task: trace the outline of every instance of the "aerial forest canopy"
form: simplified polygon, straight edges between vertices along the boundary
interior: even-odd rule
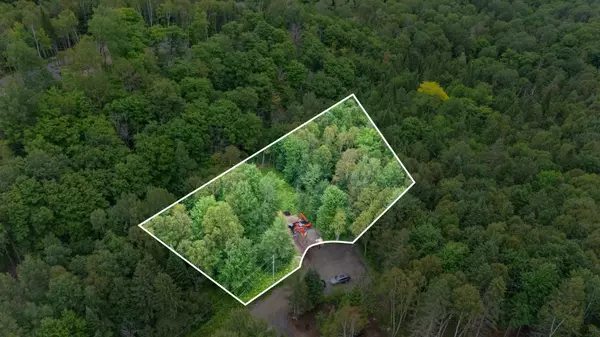
[[[306,214],[322,238],[327,241],[343,239],[350,242],[357,237],[396,200],[411,182],[392,152],[353,98],[348,99],[254,156],[249,162],[239,165],[142,226],[243,301],[248,301],[300,265],[300,260],[295,258],[304,251],[297,251],[283,213]],[[278,278],[272,276],[277,271]]]
[[[354,99],[349,98],[267,150],[267,165],[271,164],[297,192],[295,212],[305,214],[316,226],[324,240],[340,240],[351,241],[362,233],[387,207],[391,205],[412,182],[390,149]],[[253,159],[264,165],[266,161],[258,155]]]
[[[326,318],[323,336],[336,336],[340,323],[350,315],[361,322],[374,315],[384,331],[399,336],[430,337],[456,331],[462,336],[488,336],[496,333],[509,336],[599,336],[600,304],[600,6],[597,1],[474,0],[256,1],[107,1],[18,1],[0,2],[0,266],[0,336],[153,336],[261,335],[262,324],[228,326],[220,317],[228,313],[216,299],[224,295],[214,285],[138,228],[137,224],[351,93],[355,93],[414,178],[417,184],[359,240],[373,271],[373,284]]]
[[[272,173],[264,174],[254,165],[242,164],[222,177],[205,187],[193,196],[187,198],[142,226],[242,301],[247,302],[299,266],[300,258],[280,210],[295,195],[285,181]]]

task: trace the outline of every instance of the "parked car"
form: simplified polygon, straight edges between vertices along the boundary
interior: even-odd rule
[[[344,284],[349,282],[351,278],[350,277],[349,275],[345,274],[340,274],[335,276],[330,279],[330,283],[333,285],[340,284]]]

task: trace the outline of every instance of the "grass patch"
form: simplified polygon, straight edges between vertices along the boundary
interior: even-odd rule
[[[291,261],[290,263],[283,268],[275,272],[274,278],[272,272],[266,272],[262,271],[254,278],[249,280],[251,287],[242,295],[238,297],[245,302],[251,299],[259,294],[266,289],[273,285],[274,281],[276,282],[292,271],[297,268],[299,263],[300,255],[296,255]]]
[[[276,170],[273,166],[269,165],[262,166],[257,166],[262,173],[267,174],[271,174],[275,175],[278,179],[278,184],[276,187],[277,191],[277,195],[279,202],[279,209],[289,211],[293,213],[297,213],[297,201],[298,195],[293,187],[288,184],[284,178],[283,173]]]

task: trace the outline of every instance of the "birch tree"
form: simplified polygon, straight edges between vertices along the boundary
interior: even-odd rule
[[[368,322],[361,312],[360,307],[345,306],[330,315],[321,332],[324,337],[353,337],[358,335],[364,328]]]
[[[411,334],[412,337],[439,337],[443,336],[450,321],[453,317],[451,297],[452,290],[458,281],[455,276],[449,274],[445,274],[432,281],[425,292],[420,296],[419,305],[415,314],[415,318],[412,323]]]
[[[600,319],[600,275],[597,275],[588,269],[582,269],[574,272],[572,276],[580,276],[584,279],[585,295],[585,299],[584,320],[591,319]]]
[[[73,43],[79,42],[79,35],[77,32],[78,21],[76,16],[71,10],[65,9],[59,13],[58,18],[51,18],[50,21],[56,33],[61,40],[64,48],[71,48]]]
[[[23,16],[23,25],[31,32],[35,45],[37,52],[39,57],[42,57],[39,34],[39,26],[38,26],[41,22],[39,15],[39,10],[33,2],[20,2],[20,4],[25,4],[24,8],[22,8]]]
[[[465,284],[453,290],[452,297],[452,305],[454,314],[456,321],[455,326],[454,337],[464,337],[473,326],[477,318],[483,311],[483,305],[478,290],[470,284]]]
[[[389,337],[395,337],[399,335],[401,329],[404,325],[405,320],[408,318],[418,299],[421,288],[425,280],[423,276],[418,272],[406,273],[402,270],[395,267],[383,274],[377,284],[377,291],[379,307],[380,319],[385,324]]]
[[[506,283],[502,277],[495,277],[490,283],[483,296],[483,309],[482,313],[475,323],[474,332],[474,337],[487,336],[492,335],[494,330],[495,332],[497,323],[500,317],[502,302],[503,304],[506,288]]]
[[[563,281],[558,288],[550,295],[548,300],[539,313],[539,322],[535,329],[535,336],[543,337],[566,336],[577,335],[583,323],[585,307],[585,302],[584,279],[579,276],[575,276]]]

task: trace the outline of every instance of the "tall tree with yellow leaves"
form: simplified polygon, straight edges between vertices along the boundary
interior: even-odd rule
[[[425,81],[419,85],[418,92],[424,93],[428,95],[435,96],[439,97],[442,101],[449,99],[448,95],[444,90],[437,82],[433,81]]]

